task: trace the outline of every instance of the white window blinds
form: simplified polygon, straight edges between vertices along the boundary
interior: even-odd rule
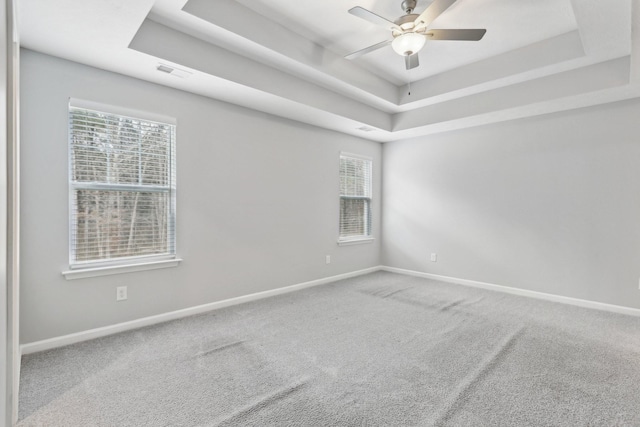
[[[133,258],[175,255],[175,125],[81,108],[69,105],[70,200],[70,266],[80,267],[89,264],[122,261]]]
[[[371,236],[371,207],[372,185],[372,160],[358,156],[343,153],[340,156],[340,240],[346,240],[362,238]]]

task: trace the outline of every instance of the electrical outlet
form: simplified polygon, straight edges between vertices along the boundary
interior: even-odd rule
[[[437,253],[431,253],[431,254],[430,258],[431,262],[437,262]]]
[[[120,301],[127,300],[127,287],[125,286],[121,286],[123,287],[117,287],[116,290],[116,301]]]
[[[330,264],[331,262],[331,257],[330,255],[326,255],[325,260],[326,264]]]

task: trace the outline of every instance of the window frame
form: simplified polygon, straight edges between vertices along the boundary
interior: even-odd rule
[[[177,266],[182,259],[177,258],[176,223],[176,145],[177,119],[161,115],[88,101],[70,98],[67,111],[67,117],[69,125],[67,145],[68,155],[68,166],[69,210],[68,214],[69,226],[68,232],[69,244],[69,270],[62,273],[68,279],[98,276],[123,272],[170,267]],[[70,125],[71,121],[72,109],[77,109],[146,122],[157,123],[170,128],[169,164],[167,170],[167,185],[122,184],[91,182],[79,182],[74,180],[73,147],[72,143],[73,133]],[[76,210],[75,195],[77,190],[127,191],[142,193],[164,193],[168,195],[167,232],[167,252],[163,253],[128,256],[95,260],[80,261],[76,260],[76,245],[74,241],[74,214]]]
[[[368,156],[347,152],[340,152],[338,162],[339,209],[338,228],[338,244],[339,246],[374,242],[375,239],[373,235],[373,214],[373,158]],[[368,192],[370,196],[359,196],[343,195],[341,185],[341,163],[343,158],[365,161],[369,162],[370,166],[370,175]],[[341,236],[342,222],[342,200],[365,200],[367,208],[365,214],[369,219],[364,221],[367,234],[347,236]]]

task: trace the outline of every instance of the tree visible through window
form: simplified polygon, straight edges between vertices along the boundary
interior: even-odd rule
[[[123,260],[128,258],[167,255],[175,255],[175,125],[134,118],[71,106],[69,110],[70,166],[70,265],[78,267],[89,263]]]
[[[371,210],[372,176],[372,161],[368,158],[347,154],[340,154],[340,240],[355,240],[371,236]]]

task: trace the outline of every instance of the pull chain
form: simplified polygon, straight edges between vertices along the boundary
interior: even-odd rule
[[[412,95],[411,94],[411,80],[409,80],[408,83],[408,96]]]

